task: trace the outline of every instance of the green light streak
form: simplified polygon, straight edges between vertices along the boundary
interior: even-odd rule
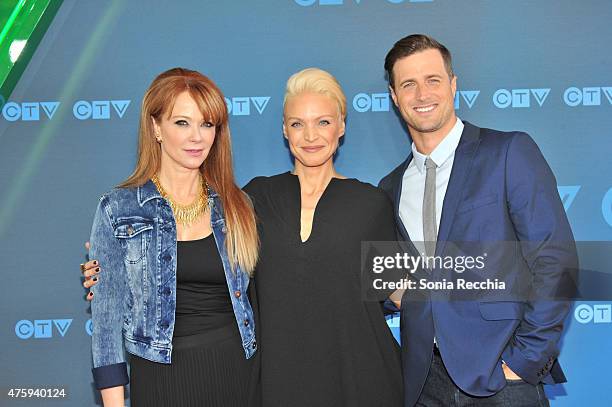
[[[64,0],[0,0],[0,24],[2,28],[0,32],[0,100],[4,101],[10,98],[11,93],[28,64],[37,47],[63,1]],[[14,48],[16,41],[23,41],[22,47],[18,54]]]
[[[23,7],[26,0],[20,0],[18,4],[15,7],[3,29],[0,33],[0,45],[2,44],[9,31],[13,25],[19,13]]]
[[[24,161],[23,167],[17,170],[15,179],[6,195],[0,211],[0,237],[2,237],[10,223],[13,214],[23,197],[25,191],[37,169],[49,143],[56,134],[59,126],[66,114],[73,111],[60,106],[53,119],[45,125]],[[70,79],[63,88],[58,99],[62,103],[73,99],[76,95],[82,80],[95,58],[96,53],[122,7],[122,0],[114,0],[110,6],[106,8],[105,13],[101,18],[79,58],[72,73],[66,76]]]

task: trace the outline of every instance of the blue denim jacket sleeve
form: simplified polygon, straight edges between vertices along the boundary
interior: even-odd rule
[[[99,279],[98,284],[93,287],[94,299],[91,304],[93,331],[92,336],[93,374],[96,387],[100,389],[124,385],[129,382],[126,365],[122,331],[124,315],[126,310],[126,298],[127,292],[126,273],[122,246],[114,234],[111,204],[107,196],[103,196],[100,200],[94,219],[90,240],[90,257],[98,260],[99,264],[104,265],[103,277]]]

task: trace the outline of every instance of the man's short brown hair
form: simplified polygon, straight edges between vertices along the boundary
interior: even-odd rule
[[[386,54],[384,67],[388,75],[389,85],[393,88],[394,84],[393,67],[398,60],[416,53],[431,49],[436,49],[441,53],[447,73],[451,78],[454,76],[452,66],[452,59],[450,51],[441,43],[429,36],[422,34],[414,34],[403,38],[396,42],[390,51]]]

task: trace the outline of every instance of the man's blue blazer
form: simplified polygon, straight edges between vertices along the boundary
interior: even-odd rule
[[[531,296],[514,301],[478,300],[456,301],[450,300],[432,301],[432,294],[422,293],[422,298],[412,298],[416,293],[407,289],[402,301],[401,316],[402,359],[404,376],[405,406],[414,406],[422,390],[432,361],[434,335],[448,373],[459,388],[473,396],[489,396],[501,390],[507,384],[501,366],[502,360],[524,380],[532,384],[565,382],[565,377],[557,361],[564,322],[571,305],[570,301],[552,299],[538,293],[548,293],[556,287],[576,277],[578,264],[574,240],[557,188],[555,177],[535,143],[529,135],[519,132],[504,132],[477,127],[466,122],[455,156],[451,174],[444,200],[435,255],[444,256],[446,242],[485,241],[516,242],[526,243],[516,260],[519,269],[526,269],[531,275]],[[412,158],[412,154],[381,181],[379,186],[387,192],[394,205],[399,240],[410,241],[409,236],[399,216],[399,207],[403,175]]]

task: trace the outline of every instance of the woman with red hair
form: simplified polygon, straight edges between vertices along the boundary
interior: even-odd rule
[[[257,371],[253,360],[257,347],[254,313],[248,295],[249,280],[258,258],[258,238],[254,213],[250,200],[234,183],[227,109],[222,93],[212,81],[198,72],[176,67],[161,74],[152,82],[143,99],[140,120],[138,158],[134,172],[126,181],[101,197],[94,220],[91,237],[91,256],[105,266],[106,274],[92,290],[96,298],[92,303],[93,333],[92,337],[93,371],[96,387],[100,389],[105,406],[124,406],[124,385],[130,382],[131,406],[245,406],[249,402]],[[130,380],[123,351],[130,353]]]

